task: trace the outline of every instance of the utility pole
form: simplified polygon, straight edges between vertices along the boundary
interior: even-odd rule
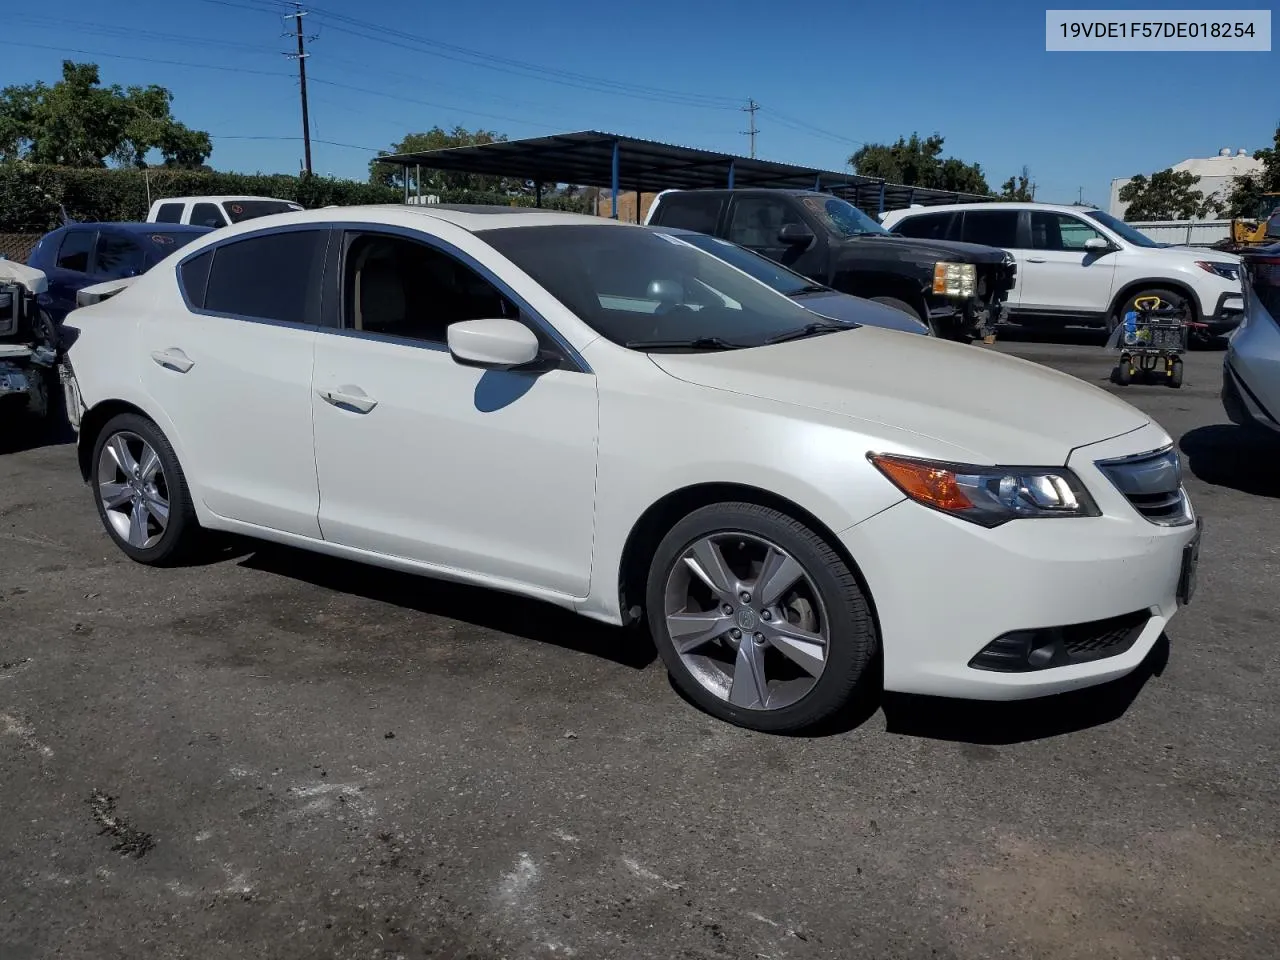
[[[749,136],[750,150],[750,157],[755,159],[756,153],[756,136],[758,132],[755,122],[755,113],[760,107],[753,99],[749,98],[748,105],[740,109],[750,115],[749,131],[742,131],[743,134]]]
[[[1076,205],[1083,206],[1083,188],[1082,186],[1078,188],[1078,197]]]
[[[303,18],[307,12],[302,10],[300,0],[294,0],[295,12],[284,17],[287,21],[291,16],[295,22],[295,33],[297,48],[297,54],[285,54],[286,58],[297,59],[299,71],[302,123],[304,147],[304,168],[306,175],[310,176],[312,172],[311,144],[310,137],[305,61],[309,55],[305,51],[305,39],[303,31]]]

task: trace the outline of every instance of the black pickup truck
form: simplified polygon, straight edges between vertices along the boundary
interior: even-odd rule
[[[773,189],[668,190],[658,195],[646,220],[647,224],[688,229],[721,237],[774,260],[807,277],[848,294],[874,300],[918,316],[940,337],[968,341],[991,333],[1005,310],[1004,303],[1015,281],[1016,263],[1009,253],[998,248],[958,242],[909,239],[895,235],[848,202],[827,193]]]

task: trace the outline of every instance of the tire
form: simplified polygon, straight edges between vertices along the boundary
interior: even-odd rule
[[[1183,381],[1183,364],[1180,359],[1176,359],[1172,362],[1170,374],[1167,378],[1168,385],[1173,388],[1181,388]]]
[[[126,555],[137,562],[157,566],[173,565],[188,556],[201,535],[185,476],[169,441],[153,422],[137,414],[127,413],[115,416],[106,423],[96,439],[90,463],[90,480],[99,516],[109,536]],[[148,448],[155,456],[154,462],[147,455]],[[131,465],[140,468],[130,476]],[[167,507],[162,518],[161,507]]]
[[[805,525],[777,510],[749,503],[726,502],[697,509],[677,523],[661,541],[651,562],[646,591],[647,616],[652,637],[678,690],[709,714],[738,726],[769,733],[791,733],[811,729],[836,716],[850,704],[876,653],[878,641],[868,603],[852,571],[831,546]],[[775,564],[773,577],[761,577],[749,562],[766,556]],[[707,579],[699,575],[687,556],[699,567],[722,571]],[[806,637],[823,637],[821,645],[804,642]],[[723,589],[713,592],[708,579],[720,582]],[[714,557],[706,551],[708,542],[716,547]],[[761,594],[746,599],[743,589]],[[677,626],[680,648],[672,634]]]
[[[1123,321],[1124,314],[1135,309],[1135,301],[1142,298],[1156,296],[1160,297],[1163,305],[1170,305],[1177,306],[1187,303],[1187,297],[1181,294],[1166,288],[1152,287],[1137,290],[1117,307],[1108,318],[1108,333],[1113,332]]]

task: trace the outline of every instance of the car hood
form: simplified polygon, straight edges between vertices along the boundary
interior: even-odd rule
[[[669,375],[694,384],[861,420],[874,435],[876,423],[918,435],[923,455],[991,464],[1022,465],[1064,465],[1073,449],[1131,432],[1150,422],[1145,414],[1101,389],[1050,368],[974,346],[927,337],[909,337],[869,327],[772,345],[712,353],[652,353],[651,360]]]
[[[822,316],[845,322],[851,322],[909,333],[928,334],[928,327],[917,318],[903,312],[872,301],[848,295],[832,290],[795,294],[792,299],[802,306]]]
[[[953,241],[931,240],[904,237],[893,234],[876,234],[850,238],[840,244],[840,250],[856,251],[860,256],[870,250],[880,250],[903,259],[909,258],[934,261],[941,260],[977,263],[1002,263],[1008,255],[1003,249],[983,245]]]

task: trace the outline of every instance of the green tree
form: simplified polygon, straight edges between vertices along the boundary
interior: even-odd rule
[[[1264,195],[1280,193],[1280,124],[1275,131],[1272,148],[1264,148],[1254,151],[1253,157],[1261,161],[1263,168],[1260,172],[1236,177],[1228,194],[1225,215],[1229,217],[1254,218],[1258,216],[1263,203]]]
[[[906,185],[985,195],[991,192],[979,163],[968,164],[956,158],[941,158],[944,138],[936,133],[923,140],[914,132],[909,140],[902,137],[894,144],[865,144],[848,159],[857,174]]]
[[[1200,177],[1187,171],[1174,171],[1170,168],[1153,174],[1149,178],[1141,174],[1135,176],[1119,190],[1119,199],[1127,205],[1124,216],[1125,221],[1184,220],[1213,215],[1219,208],[1214,198],[1206,198],[1197,187]]]
[[[208,133],[190,129],[172,117],[172,93],[158,85],[122,87],[101,85],[99,68],[94,64],[68,61],[62,63],[62,79],[51,85],[39,82],[0,89],[0,160],[21,159],[36,163],[75,167],[103,167],[110,160],[120,165],[143,166],[147,155],[154,150],[160,153],[166,166],[184,168],[200,166],[213,150]]]
[[[409,134],[378,156],[384,156],[506,141],[506,135],[486,130],[469,131],[458,125],[451,132],[436,126],[425,132]],[[424,168],[422,172],[421,192],[425,194],[453,190],[523,192],[522,186],[500,177],[468,174]],[[370,183],[403,190],[407,176],[410,193],[417,193],[416,169],[381,162],[376,158],[370,162]]]
[[[1034,200],[1035,184],[1031,182],[1029,168],[1024,165],[1020,174],[1011,177],[1002,184],[999,199],[1006,201],[1028,202]]]

